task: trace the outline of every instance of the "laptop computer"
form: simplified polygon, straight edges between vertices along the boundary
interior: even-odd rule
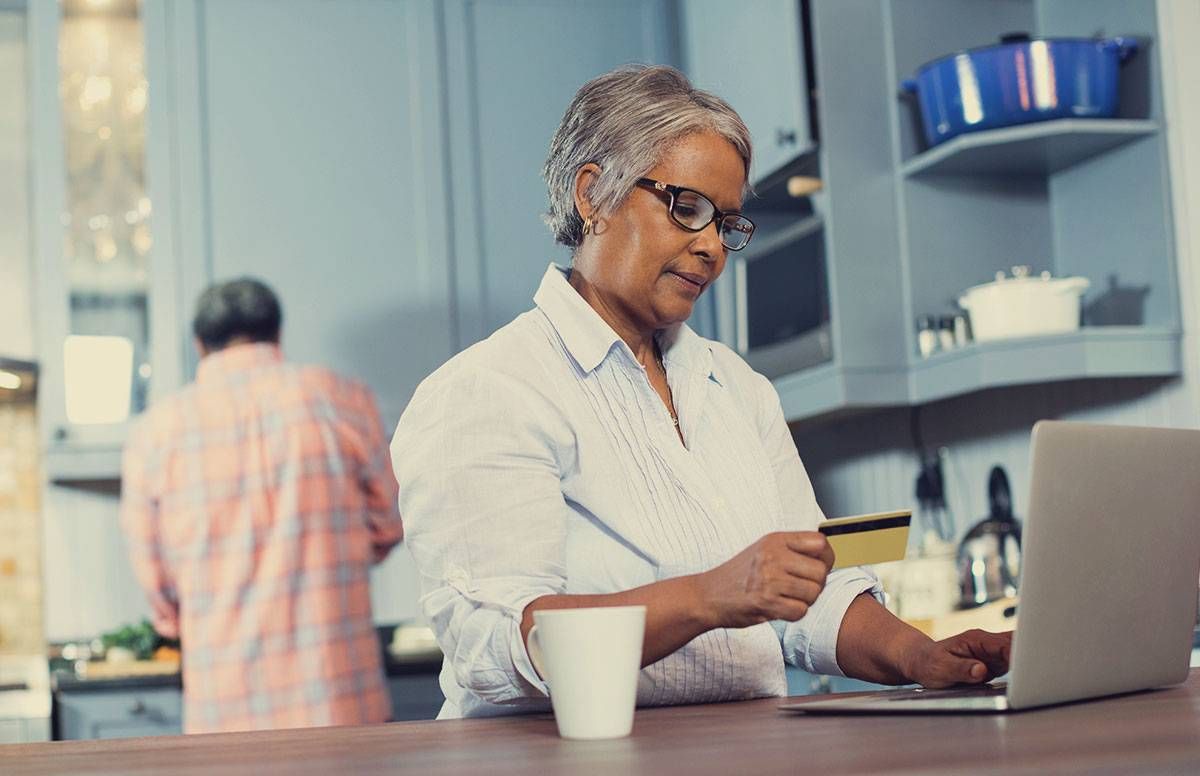
[[[1197,585],[1200,574],[1200,431],[1041,421],[1032,429],[1031,496],[1025,523],[1019,614],[1006,685],[969,686],[944,690],[898,689],[852,697],[784,704],[781,709],[809,714],[858,714],[1000,712],[1022,710],[1176,684],[1186,680],[1197,610]]]

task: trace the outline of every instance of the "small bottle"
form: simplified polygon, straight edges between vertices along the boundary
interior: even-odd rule
[[[955,328],[954,317],[949,315],[940,317],[938,331],[938,338],[939,344],[942,350],[947,351],[953,350],[956,346],[954,328]]]
[[[958,348],[967,345],[970,341],[970,337],[968,320],[966,316],[962,314],[957,314],[954,318],[954,325],[953,329],[955,344]]]
[[[927,358],[933,354],[938,349],[938,335],[936,329],[934,318],[931,316],[923,316],[918,319],[918,331],[917,336],[919,353],[923,358]]]

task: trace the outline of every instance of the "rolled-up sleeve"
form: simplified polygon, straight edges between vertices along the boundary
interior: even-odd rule
[[[801,621],[772,623],[780,637],[785,660],[810,672],[840,676],[845,675],[836,661],[836,644],[842,621],[851,603],[858,595],[868,592],[883,603],[883,590],[875,574],[863,566],[835,571],[829,574],[823,591]],[[815,530],[824,517],[815,497],[813,488],[787,425],[776,391],[765,377],[758,376],[757,413],[760,433],[771,461],[781,499],[785,530]]]
[[[399,422],[391,449],[408,543],[421,577],[423,609],[460,687],[489,703],[519,706],[526,700],[547,698],[547,689],[529,661],[519,629],[523,611],[531,600],[565,590],[564,552],[566,507],[560,483],[556,428],[566,428],[554,407],[529,384],[488,369],[459,367],[452,362],[422,384]]]

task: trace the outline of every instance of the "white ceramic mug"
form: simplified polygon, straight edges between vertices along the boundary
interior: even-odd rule
[[[548,684],[559,733],[563,738],[582,739],[616,738],[629,735],[632,728],[644,635],[646,606],[628,606],[540,610],[533,613],[534,624],[527,637],[527,651],[534,666]]]

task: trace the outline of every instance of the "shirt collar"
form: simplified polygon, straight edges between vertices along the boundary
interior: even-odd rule
[[[282,353],[278,343],[256,342],[234,345],[211,353],[202,359],[197,370],[197,382],[204,382],[224,375],[251,370],[258,367],[282,361]]]
[[[659,343],[665,363],[682,367],[686,370],[711,379],[719,385],[723,385],[714,369],[714,361],[711,343],[696,333],[686,323],[682,323],[663,330],[659,336]]]
[[[561,338],[568,352],[585,372],[591,372],[602,363],[614,346],[625,344],[616,333],[567,281],[568,269],[551,262],[534,297],[535,304],[546,316]],[[711,346],[685,324],[681,323],[667,328],[660,333],[659,340],[665,362],[696,372],[720,382],[712,372],[713,360]]]

